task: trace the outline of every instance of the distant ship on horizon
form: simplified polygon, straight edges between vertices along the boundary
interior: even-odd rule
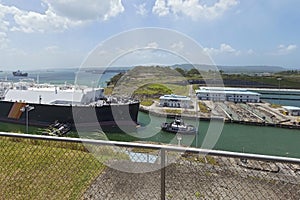
[[[28,75],[28,73],[27,72],[23,72],[19,70],[13,72],[13,76],[18,76],[27,77]]]

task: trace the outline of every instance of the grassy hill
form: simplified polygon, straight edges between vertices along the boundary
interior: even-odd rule
[[[129,71],[124,74],[113,77],[110,82],[110,87],[113,87],[111,94],[115,95],[122,95],[133,96],[136,90],[137,91],[141,92],[141,88],[145,89],[146,85],[148,92],[154,89],[163,89],[158,85],[164,85],[168,87],[172,85],[174,89],[179,91],[181,87],[185,88],[188,83],[187,79],[175,70],[169,67],[149,66],[148,67],[142,66],[138,66]],[[160,91],[165,92],[169,93],[169,91]],[[161,93],[164,94],[166,93]]]

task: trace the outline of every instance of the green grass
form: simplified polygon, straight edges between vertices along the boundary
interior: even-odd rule
[[[0,131],[4,132],[21,133],[26,133],[26,127],[25,125],[9,123],[0,122]],[[28,134],[39,135],[41,135],[45,128],[42,128],[34,126],[29,126],[28,129]],[[78,136],[77,132],[71,131],[66,135],[69,137],[78,137]]]
[[[222,74],[222,79],[230,82],[231,81],[239,82],[248,81],[253,83],[253,86],[260,86],[260,87],[265,84],[269,86],[267,87],[279,88],[279,84],[278,77],[283,78],[280,82],[280,87],[283,88],[292,88],[299,89],[300,87],[299,85],[300,79],[299,71],[298,73],[293,72],[289,73],[283,73],[285,72],[281,73],[272,74],[269,76],[252,76],[245,74]],[[206,72],[204,76],[207,79],[213,79],[213,73]],[[201,77],[194,76],[194,77],[189,79],[199,80],[203,80],[203,78]],[[192,89],[198,89],[199,84],[194,84]],[[231,85],[224,85],[227,86],[233,86]],[[235,86],[239,86],[241,85],[237,85]]]
[[[0,193],[1,198],[6,199],[79,199],[90,184],[105,168],[94,156],[86,151],[82,144],[75,144],[44,141],[37,141],[21,139],[1,138],[0,143]]]
[[[270,107],[273,108],[281,108],[281,105],[277,104],[271,104]]]
[[[151,99],[143,99],[140,103],[141,105],[146,106],[151,106],[153,104],[153,100]]]
[[[188,94],[188,90],[187,86],[178,85],[174,84],[146,84],[138,89],[134,92],[134,96],[140,100],[141,105],[146,106],[150,106],[153,104],[153,100],[156,99],[157,99],[161,96],[169,94],[186,95]]]
[[[178,85],[179,87],[187,81],[185,77],[184,77],[179,73],[175,70],[169,67],[149,66],[137,66],[125,73],[124,76],[120,78],[117,84],[112,84],[109,86],[114,86],[113,95],[128,95],[132,96],[134,91],[134,98],[141,100],[147,97],[152,98],[159,98],[160,95],[167,94],[176,93],[176,87],[173,93],[171,88],[167,88],[167,90],[161,89],[169,84],[174,85]],[[114,81],[118,78],[117,76],[112,78]]]
[[[189,92],[188,86],[183,85],[171,84],[163,84],[172,91],[171,93],[178,95],[182,95],[187,96]]]
[[[198,84],[194,84],[192,86],[194,91],[195,90],[199,90],[199,86],[201,85]]]
[[[156,84],[150,83],[152,84],[146,84],[134,91],[134,97],[139,99],[140,100],[140,104],[144,106],[150,106],[153,104],[153,100],[156,99],[157,99],[161,96],[167,94],[171,94],[172,92],[173,91],[166,86],[161,84]]]
[[[166,113],[173,114],[182,114],[182,110],[178,109],[166,109],[164,110]]]
[[[104,90],[104,94],[107,95],[112,95],[113,91],[113,87],[109,86],[111,87],[105,87]]]
[[[21,133],[25,133],[26,131],[26,127],[25,125],[17,124],[8,123],[0,122],[0,131],[8,132]],[[36,134],[39,130],[39,128],[37,127],[29,126],[28,132],[31,133]]]
[[[154,84],[150,83],[152,84],[147,84],[141,87],[134,91],[134,95],[143,98],[153,98],[161,96],[165,94],[171,94],[172,92],[172,90],[165,86],[161,84]]]
[[[259,84],[266,84],[271,86],[275,88],[279,88],[279,82],[277,79],[278,77],[282,78],[282,81],[281,79],[280,84],[281,88],[299,88],[300,77],[299,75],[293,76],[295,75],[285,75],[279,76],[275,74],[275,75],[259,77],[261,76],[250,76],[243,74],[231,74],[233,75],[224,74],[223,77],[223,79],[232,80],[239,80],[250,81]]]
[[[200,112],[205,113],[209,113],[208,107],[202,102],[198,102],[199,107],[200,111]]]

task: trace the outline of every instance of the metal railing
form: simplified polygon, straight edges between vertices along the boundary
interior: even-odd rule
[[[131,199],[272,199],[300,199],[300,159],[292,158],[231,152],[151,144],[107,141],[73,138],[67,138],[8,133],[0,133],[0,195],[1,199]]]

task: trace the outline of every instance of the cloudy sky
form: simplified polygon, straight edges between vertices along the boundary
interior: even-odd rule
[[[69,67],[79,66],[91,51],[98,45],[109,38],[122,32],[138,28],[149,27],[156,27],[174,30],[189,37],[202,46],[205,53],[209,54],[215,63],[221,65],[271,65],[296,68],[300,69],[300,30],[299,26],[300,16],[300,0],[294,0],[178,0],[55,0],[0,0],[0,70],[9,69],[24,69]],[[178,61],[171,56],[162,60],[154,56],[155,63],[170,64]],[[179,40],[178,48],[182,45]],[[144,37],[151,37],[151,35],[144,35]],[[154,40],[152,44],[158,44]]]

